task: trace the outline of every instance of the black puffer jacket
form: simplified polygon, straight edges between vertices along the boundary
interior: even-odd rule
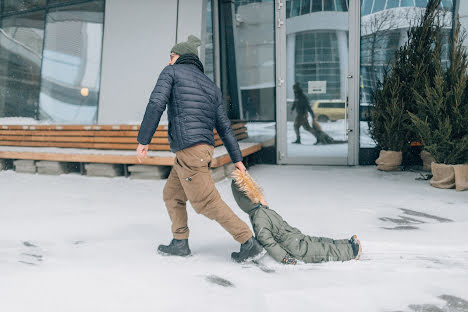
[[[176,64],[165,67],[161,73],[149,100],[137,139],[140,144],[146,145],[150,143],[162,115],[167,105],[168,109],[169,131],[169,141],[172,153],[200,143],[214,144],[213,128],[216,128],[231,158],[234,163],[242,160],[242,155],[232,129],[230,121],[227,116],[223,106],[221,91],[196,65],[188,64]]]

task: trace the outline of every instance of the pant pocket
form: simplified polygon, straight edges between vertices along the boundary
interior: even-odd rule
[[[185,193],[192,206],[197,213],[204,213],[205,209],[210,209],[212,205],[216,200],[216,197],[219,195],[215,188],[211,175],[209,171],[195,171],[184,169],[183,168],[180,177],[181,183],[183,187]]]

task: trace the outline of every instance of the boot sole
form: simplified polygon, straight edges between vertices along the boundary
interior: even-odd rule
[[[157,251],[158,253],[163,256],[173,256],[184,257],[188,257],[192,256],[191,251],[189,254],[185,255],[174,254],[168,253],[158,250]]]
[[[261,258],[267,253],[265,249],[263,248],[261,252],[254,256],[246,258],[246,259],[242,261],[238,261],[233,258],[232,259],[233,261],[237,263],[242,263],[240,264],[253,261],[252,262],[259,260]]]

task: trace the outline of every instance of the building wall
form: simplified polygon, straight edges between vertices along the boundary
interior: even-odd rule
[[[176,42],[177,1],[157,0],[107,0],[105,14],[100,99],[99,103],[98,124],[137,123],[141,122],[151,92],[157,80],[159,73],[168,64],[170,49]]]

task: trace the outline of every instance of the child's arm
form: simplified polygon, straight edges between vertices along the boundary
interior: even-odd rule
[[[257,239],[260,243],[265,248],[269,255],[273,257],[277,262],[282,262],[284,258],[288,255],[288,252],[281,247],[275,240],[269,228],[265,227],[260,227],[258,233],[256,230],[257,235]]]

